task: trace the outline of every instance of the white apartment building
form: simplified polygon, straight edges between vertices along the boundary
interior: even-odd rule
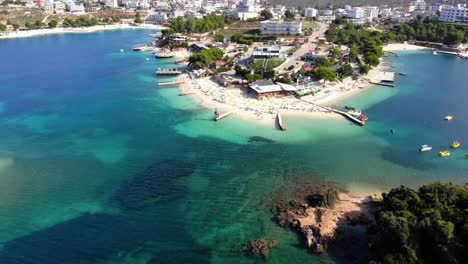
[[[360,7],[353,7],[352,9],[348,11],[347,17],[353,19],[359,19],[364,18],[364,8]]]
[[[367,20],[372,20],[378,17],[379,9],[378,7],[372,6],[367,6],[363,8],[364,10],[364,18],[369,19]]]
[[[428,11],[436,12],[437,11],[441,12],[443,6],[439,4],[435,4],[433,5],[428,5],[427,8]]]
[[[427,6],[424,0],[417,0],[412,4],[415,6],[415,10],[417,10],[421,11],[426,10]]]
[[[150,7],[150,5],[148,1],[146,0],[141,0],[143,1],[136,0],[138,1],[128,1],[127,4],[127,8],[131,9],[135,9],[148,10]]]
[[[350,10],[348,11],[347,18],[354,20],[352,21],[357,21],[360,19],[364,22],[368,22],[378,17],[379,9],[378,7],[366,6],[364,7],[354,7]]]
[[[147,19],[149,21],[165,21],[169,19],[169,17],[167,13],[165,12],[158,12],[156,13],[150,14]]]
[[[316,19],[318,22],[325,23],[329,24],[333,22],[332,21],[336,19],[336,16],[334,15],[321,15],[316,18]]]
[[[261,34],[273,34],[290,35],[301,34],[302,32],[302,22],[297,22],[271,21],[265,21],[261,22]]]
[[[105,0],[105,6],[114,8],[118,8],[118,4],[117,0]]]
[[[73,2],[68,2],[67,4],[67,8],[68,12],[69,12],[73,14],[85,14],[85,9],[82,3],[78,5]]]
[[[466,6],[460,4],[455,7],[446,6],[442,7],[442,9],[440,15],[439,20],[443,22],[449,22],[464,23],[468,23],[468,9]]]
[[[318,10],[314,8],[308,8],[304,9],[304,16],[307,17],[316,17],[318,14]]]

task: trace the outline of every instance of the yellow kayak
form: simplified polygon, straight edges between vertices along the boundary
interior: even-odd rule
[[[440,157],[445,157],[450,156],[450,151],[446,150],[442,151],[440,151],[439,154]]]
[[[455,149],[456,148],[460,147],[460,142],[456,141],[455,141],[451,143],[450,146],[450,147]]]

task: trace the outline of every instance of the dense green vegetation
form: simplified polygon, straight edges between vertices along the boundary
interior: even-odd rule
[[[191,66],[195,68],[203,68],[209,66],[209,65],[214,63],[219,60],[223,59],[223,55],[224,55],[223,51],[217,48],[209,48],[211,49],[204,50],[194,54],[189,57],[189,61]]]
[[[6,25],[2,24],[0,24],[0,31],[6,31],[7,28]]]
[[[401,41],[414,40],[434,42],[450,45],[459,44],[459,43],[468,41],[468,25],[459,24],[439,23],[430,22],[430,21],[419,18],[411,21],[409,23],[397,25],[385,33],[385,37],[386,41]]]
[[[383,202],[376,212],[376,224],[371,230],[372,251],[374,255],[374,259],[382,263],[468,263],[468,188],[445,183],[434,183],[420,187],[417,191],[403,186],[391,190],[388,194],[384,194]]]
[[[259,75],[259,79],[262,78],[270,79],[275,77],[275,71],[274,69],[281,65],[284,61],[285,60],[270,59],[266,60],[266,61],[262,59],[257,59],[252,61],[251,61],[250,65],[257,77]]]
[[[331,24],[329,29],[326,33],[326,37],[328,41],[337,44],[351,47],[350,58],[356,58],[358,54],[362,54],[365,62],[373,66],[377,66],[379,63],[379,58],[383,56],[382,45],[384,41],[384,35],[379,31],[369,30],[363,26],[350,24],[341,19],[337,19]]]
[[[236,43],[241,44],[250,45],[254,43],[252,42],[257,42],[274,41],[277,39],[275,35],[246,35],[238,33],[236,33],[231,36],[231,40]]]
[[[322,79],[330,81],[335,81],[337,76],[336,77],[336,73],[329,68],[327,67],[319,67],[318,69],[313,71],[312,73],[312,77],[313,77],[317,80],[322,80]]]
[[[57,20],[53,20],[55,19],[51,20],[48,24],[49,29],[50,28],[54,28],[57,27],[58,23]]]
[[[265,9],[260,12],[260,16],[264,18],[262,19],[268,20],[273,18],[273,15],[270,10],[266,9]]]
[[[213,36],[215,41],[220,42],[224,42],[224,40],[225,36],[223,34],[217,33]]]
[[[178,17],[173,19],[168,20],[170,25],[169,28],[161,31],[163,34],[182,33],[203,33],[211,31],[217,29],[224,28],[225,24],[225,17],[216,15],[208,15],[203,18],[199,19]]]
[[[88,27],[93,26],[98,24],[98,20],[95,18],[91,18],[89,19],[85,17],[80,17],[75,20],[68,18],[64,19],[63,23],[62,23],[64,27]]]

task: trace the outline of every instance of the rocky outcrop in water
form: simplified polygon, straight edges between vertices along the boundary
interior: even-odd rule
[[[264,258],[267,258],[271,249],[277,246],[278,246],[279,242],[278,240],[269,240],[262,238],[263,239],[252,240],[247,242],[244,246],[247,253],[253,256],[260,256]]]
[[[363,202],[363,198],[353,197],[346,193],[340,193],[334,188],[322,189],[313,187],[308,189],[306,188],[301,188],[299,197],[303,197],[303,201],[291,201],[285,204],[281,203],[276,205],[276,209],[275,220],[280,226],[294,230],[300,234],[305,240],[305,245],[315,253],[321,253],[325,251],[329,243],[334,240],[338,230],[347,224],[367,223],[369,220],[370,215],[366,213],[368,211]]]
[[[183,197],[185,192],[185,188],[177,183],[177,178],[188,176],[192,174],[195,168],[195,164],[177,160],[165,160],[156,163],[150,166],[143,171],[136,174],[135,176],[128,180],[123,182],[120,187],[116,192],[114,196],[120,205],[128,209],[136,209],[162,202],[177,199]]]

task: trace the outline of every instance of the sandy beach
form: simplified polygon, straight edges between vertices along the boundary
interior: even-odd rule
[[[151,29],[156,29],[158,30],[166,28],[160,25],[146,24],[142,24],[138,26],[134,26],[129,24],[114,24],[112,25],[98,25],[89,27],[73,28],[64,28],[42,29],[26,30],[9,32],[0,34],[0,39],[4,39],[23,38],[39,36],[44,35],[58,34],[81,33],[91,33],[106,30],[114,30],[134,28]]]
[[[269,98],[263,98],[259,99],[248,93],[247,89],[241,89],[239,85],[232,88],[227,88],[220,85],[210,77],[191,79],[185,74],[178,77],[178,81],[184,82],[180,87],[181,93],[188,93],[202,106],[212,110],[216,109],[222,113],[229,112],[233,112],[240,118],[248,120],[254,120],[261,123],[270,123],[275,119],[276,109],[280,109],[284,115],[291,115],[315,118],[343,118],[339,115],[331,112],[320,106],[332,106],[340,102],[339,101],[354,95],[365,89],[369,89],[371,82],[379,82],[387,73],[387,66],[382,64],[371,70],[367,75],[353,81],[351,77],[332,83],[323,83],[324,89],[314,95],[303,96],[301,99],[295,97]],[[178,58],[187,57],[190,53],[176,52]]]
[[[395,51],[408,51],[427,50],[432,50],[434,49],[422,46],[415,45],[407,43],[393,43],[383,46],[383,50],[386,51],[394,52]]]

